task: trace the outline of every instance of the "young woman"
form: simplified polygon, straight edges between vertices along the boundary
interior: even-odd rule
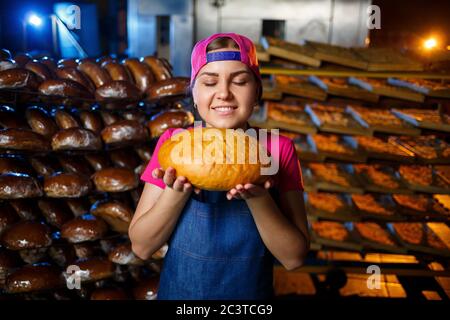
[[[129,229],[129,233],[134,253],[142,259],[147,259],[166,243],[170,244],[163,265],[157,299],[265,299],[273,297],[273,267],[274,259],[278,260],[286,269],[291,270],[301,266],[309,248],[309,236],[303,198],[303,187],[301,173],[293,142],[288,138],[281,135],[277,137],[279,144],[279,171],[272,180],[266,181],[264,185],[240,184],[228,191],[218,192],[195,189],[185,177],[177,176],[174,168],[160,169],[157,157],[161,144],[173,135],[174,129],[168,129],[159,139],[150,162],[141,177],[145,186]],[[194,104],[206,127],[210,127],[246,130],[249,126],[247,122],[260,98],[262,87],[255,47],[249,38],[233,33],[223,33],[213,35],[197,43],[192,51],[191,62],[192,66],[191,85]],[[267,149],[273,152],[268,138]]]

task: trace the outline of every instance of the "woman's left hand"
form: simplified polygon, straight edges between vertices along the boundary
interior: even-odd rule
[[[246,200],[252,198],[264,196],[268,193],[268,189],[274,185],[273,179],[270,179],[265,182],[263,186],[248,183],[243,185],[244,184],[239,184],[234,188],[233,188],[227,192],[227,199],[230,200],[234,198],[237,199],[242,199]]]

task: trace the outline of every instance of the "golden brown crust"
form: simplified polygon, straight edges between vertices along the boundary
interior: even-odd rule
[[[61,228],[61,237],[67,240],[72,243],[79,243],[87,241],[94,241],[100,239],[105,236],[108,230],[106,223],[102,220],[91,216],[84,216],[75,218],[65,223]]]
[[[72,128],[68,129],[61,130],[54,135],[51,142],[53,150],[100,150],[102,147],[102,143],[99,136],[93,132],[87,129],[77,128]]]
[[[88,178],[84,176],[71,173],[60,173],[50,176],[46,176],[44,179],[44,190],[47,196],[51,198],[75,198],[84,196],[88,194],[91,189],[91,184]]]
[[[135,85],[142,91],[140,92],[145,92],[155,80],[154,76],[150,68],[145,64],[134,58],[126,59],[122,62],[130,71],[133,77]]]
[[[50,231],[48,227],[42,223],[30,221],[22,221],[7,229],[2,235],[2,243],[7,249],[12,250],[18,250],[38,248],[48,247],[52,244],[52,240],[50,235]]]
[[[55,96],[68,98],[72,98],[91,99],[93,98],[91,94],[87,88],[74,81],[67,79],[53,79],[45,81],[40,85],[38,89],[41,94],[51,96]],[[58,98],[54,100],[59,101]]]
[[[79,116],[82,126],[86,129],[88,129],[98,134],[100,133],[103,127],[102,119],[98,113],[91,111],[81,111]]]
[[[91,80],[87,77],[75,67],[61,67],[63,68],[58,68],[55,72],[57,77],[61,79],[71,80],[77,82],[92,93],[94,93],[95,89],[95,87]]]
[[[144,57],[143,62],[149,66],[154,76],[156,81],[163,81],[171,78],[172,76],[170,71],[162,60],[157,58],[158,57],[151,56],[148,56]]]
[[[9,199],[30,198],[39,197],[43,195],[42,190],[36,179],[28,175],[22,174],[12,173],[0,175],[0,199]]]
[[[96,186],[97,190],[105,192],[120,192],[127,191],[133,189],[137,187],[139,182],[137,177],[133,171],[128,169],[122,168],[109,168],[97,171],[93,176],[93,180]]]
[[[107,71],[103,69],[98,65],[96,63],[89,61],[85,61],[81,63],[80,63],[77,68],[87,76],[94,84],[96,88],[98,88],[108,83],[112,80]]]
[[[7,149],[19,150],[36,151],[50,151],[50,146],[49,141],[42,136],[30,130],[20,129],[5,129],[0,131],[0,148]]]
[[[0,89],[25,89],[34,90],[38,88],[40,81],[38,77],[32,72],[23,68],[14,68],[0,71]]]
[[[5,289],[7,293],[22,293],[56,289],[64,286],[64,280],[59,269],[57,267],[46,265],[27,265],[16,271],[7,277]]]
[[[135,143],[141,142],[145,141],[148,137],[148,133],[146,128],[138,122],[134,120],[121,120],[104,128],[101,132],[101,137],[105,143],[111,146],[118,146]]]
[[[39,62],[35,60],[33,60],[28,62],[25,66],[25,70],[26,69],[33,72],[43,81],[53,78],[50,71],[46,65]]]
[[[36,107],[32,107],[27,109],[25,114],[28,124],[33,131],[46,137],[49,138],[58,131],[58,127],[53,120],[42,108]]]
[[[190,112],[178,109],[173,109],[171,110],[163,111],[153,116],[147,124],[151,134],[151,137],[154,138],[161,136],[167,128],[184,128],[192,125],[194,121],[194,115]]]
[[[149,88],[145,91],[148,99],[150,100],[163,98],[165,97],[180,96],[186,95],[189,85],[189,79],[182,77],[177,77],[169,79],[163,81],[157,82],[148,87]]]
[[[124,66],[117,62],[109,61],[107,61],[101,64],[104,69],[108,72],[110,76],[113,81],[120,80],[132,82],[133,80],[127,69]]]
[[[158,156],[159,163],[164,170],[170,167],[175,168],[177,175],[186,177],[193,185],[201,189],[212,190],[230,190],[239,184],[252,183],[258,184],[264,182],[268,177],[261,174],[263,167],[258,152],[258,141],[254,138],[242,132],[230,130],[229,133],[232,134],[232,139],[226,139],[227,132],[226,129],[207,128],[199,128],[197,129],[188,129],[176,134],[164,142],[159,151]],[[190,145],[191,149],[189,157],[187,152],[181,152],[185,138],[188,142],[184,145]],[[217,157],[213,157],[211,148],[220,150],[222,147],[222,158],[218,153]],[[255,155],[255,161],[250,161],[251,155]],[[196,143],[194,136],[198,136],[200,141]],[[194,160],[194,155],[199,155],[198,159]],[[265,153],[267,155],[267,150],[263,149]],[[244,145],[244,148],[237,146]],[[176,155],[173,157],[172,151]],[[250,148],[251,143],[254,147]]]

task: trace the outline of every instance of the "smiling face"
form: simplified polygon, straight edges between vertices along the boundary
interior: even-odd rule
[[[252,113],[254,107],[257,102],[257,94],[258,84],[251,70],[243,62],[232,60],[216,61],[208,63],[198,72],[192,92],[194,101],[197,105],[198,111],[201,117],[206,123],[207,127],[226,128],[246,128],[246,124]],[[238,51],[233,48],[224,48],[208,52],[227,51]]]

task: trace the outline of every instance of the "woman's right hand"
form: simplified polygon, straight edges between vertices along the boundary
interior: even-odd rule
[[[164,183],[165,183],[167,187],[179,192],[189,193],[193,191],[197,194],[200,192],[200,189],[196,188],[190,183],[186,177],[182,176],[176,176],[176,171],[173,167],[168,167],[166,171],[161,168],[155,168],[152,173],[152,176],[157,179],[162,179]]]

